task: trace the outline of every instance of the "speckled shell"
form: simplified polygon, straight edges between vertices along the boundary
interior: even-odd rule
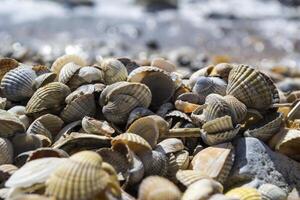
[[[264,110],[270,108],[272,104],[279,102],[279,96],[278,91],[276,87],[270,78],[255,69],[245,65],[239,65],[231,70],[228,80],[228,85],[226,93],[235,97],[245,104],[248,107],[258,109],[262,109]]]
[[[141,160],[143,163],[145,172],[145,176],[154,175],[164,176],[167,174],[168,166],[168,160],[167,156],[160,152],[156,151],[151,151],[153,152],[150,152],[140,155]]]
[[[147,108],[142,107],[138,107],[134,109],[130,112],[127,122],[126,127],[127,128],[136,120],[142,117],[144,117],[150,115],[154,115],[154,113],[150,110]]]
[[[300,153],[299,149],[300,141],[300,131],[295,129],[286,129],[278,140],[276,144],[275,149],[281,153],[286,155],[294,159],[299,160],[300,160]]]
[[[170,138],[166,139],[157,144],[157,146],[155,150],[161,152],[165,154],[172,153],[180,151],[184,149],[184,145],[182,141],[180,139],[174,138]]]
[[[128,81],[131,82],[139,82],[144,84],[148,86],[152,94],[152,97],[151,106],[156,107],[156,108],[165,103],[169,101],[173,95],[175,91],[175,85],[173,81],[169,75],[164,71],[156,67],[139,67],[131,72],[128,77]]]
[[[82,58],[76,55],[65,55],[56,59],[54,63],[52,64],[51,69],[54,73],[59,74],[63,66],[67,64],[68,63],[72,62],[76,64],[81,66],[85,66],[86,65],[86,61]]]
[[[230,116],[226,115],[225,116],[209,121],[205,123],[204,123],[202,127],[205,132],[209,134],[214,133],[222,132],[222,131],[234,129],[233,128],[232,118]]]
[[[24,188],[32,186],[35,184],[40,183],[44,183],[48,178],[54,171],[56,169],[61,165],[65,163],[67,160],[63,158],[42,158],[27,163],[14,173],[8,180],[5,184],[6,187],[24,187]]]
[[[262,198],[260,194],[256,189],[252,188],[243,187],[239,187],[231,190],[226,193],[226,196],[239,198],[241,200],[262,200]]]
[[[21,133],[25,131],[25,127],[18,117],[11,113],[4,110],[0,110],[0,137],[8,137],[12,136],[17,133]]]
[[[226,95],[225,97],[224,95],[224,100],[230,105],[232,109],[235,113],[236,117],[236,122],[238,123],[242,122],[245,118],[247,114],[247,108],[245,104],[244,104],[236,98],[234,96],[230,95]]]
[[[176,70],[176,66],[167,60],[166,60],[163,58],[156,58],[151,61],[151,66],[156,67],[157,67],[164,70],[168,72],[174,72]]]
[[[220,63],[213,67],[213,68],[209,75],[211,76],[215,76],[220,77],[225,80],[227,81],[228,79],[229,74],[231,70],[235,67],[235,65],[227,63]]]
[[[101,95],[99,100],[102,107],[102,111],[105,117],[111,122],[119,124],[126,123],[130,112],[135,108],[140,106],[147,107],[149,106],[152,98],[151,92],[147,86],[143,84],[137,83],[121,82],[117,82],[105,88]]]
[[[111,136],[115,131],[109,124],[107,121],[103,121],[97,120],[93,118],[86,116],[82,119],[82,127],[84,130],[86,132],[90,134],[102,135],[107,136]]]
[[[162,177],[156,176],[152,176],[145,178],[142,182],[139,189],[138,195],[138,199],[141,200],[156,200],[160,199],[169,200],[180,200],[181,198],[181,193],[180,191],[175,184],[168,180]]]
[[[182,184],[186,186],[188,186],[195,182],[205,178],[209,178],[207,174],[194,170],[178,170],[176,174],[176,177],[178,181]]]
[[[123,133],[125,134],[121,134],[112,139],[111,143],[113,146],[119,143],[123,143],[127,144],[132,151],[138,154],[148,152],[146,151],[151,151],[151,149],[152,149],[150,145],[145,139],[138,135],[133,133]]]
[[[1,58],[0,61],[0,69],[1,67],[0,74],[0,81],[6,73],[15,68],[18,67],[19,63],[14,59],[8,58],[4,57],[6,58]]]
[[[108,183],[109,175],[101,169],[101,165],[99,166],[95,166],[89,163],[90,162],[84,163],[71,160],[60,166],[54,171],[46,182],[46,190],[45,194],[50,196],[54,196],[57,200],[80,200],[93,199],[97,196],[104,191]]]
[[[35,79],[33,85],[33,86],[35,90],[39,88],[44,86],[49,83],[54,82],[54,81],[56,78],[56,74],[51,72],[50,73],[46,73],[41,75],[36,78]]]
[[[198,78],[194,86],[193,87],[192,91],[200,96],[204,97],[204,98],[210,94],[214,93],[219,94],[223,96],[227,93],[226,92],[227,83],[223,80],[217,77],[204,77],[204,76]]]
[[[223,191],[223,186],[218,182],[214,180],[210,179],[202,179],[195,182],[188,186],[181,199],[182,200],[205,200],[209,198],[211,196],[216,193],[222,193]]]
[[[39,64],[30,66],[31,68],[32,69],[36,72],[37,76],[39,76],[43,74],[45,74],[51,72],[49,68],[45,65]],[[21,65],[23,65],[22,63]]]
[[[174,110],[170,112],[165,115],[165,118],[171,118],[176,117],[182,119],[183,119],[188,122],[192,122],[191,118],[186,114],[178,110]]]
[[[279,187],[275,185],[271,184],[264,184],[259,187],[258,191],[261,195],[262,196],[262,200],[286,200],[287,198],[287,193],[284,191]]]
[[[65,98],[70,94],[70,89],[65,85],[61,83],[57,82],[52,82],[54,83],[50,83],[45,86],[38,89],[33,95],[28,102],[26,106],[26,114],[30,115],[39,116],[45,113],[46,112],[52,112],[56,113],[64,103]]]
[[[189,79],[189,84],[191,88],[193,88],[198,78],[204,76],[208,76],[211,72],[213,70],[214,66],[207,66],[209,67],[205,67],[200,69],[192,74]]]
[[[103,70],[104,74],[104,80],[105,84],[109,85],[120,81],[124,81],[127,79],[128,73],[126,68],[123,63],[116,59],[106,59],[101,62],[101,69]]]
[[[214,179],[222,183],[225,181],[230,171],[233,164],[234,158],[233,146],[229,143],[225,143],[209,147],[204,149],[195,155],[192,160],[190,166],[191,169],[195,170],[208,175],[209,177]]]
[[[261,120],[257,123],[252,126],[244,132],[244,136],[251,137],[255,137],[263,141],[268,141],[272,136],[278,132],[282,125],[283,115],[284,114],[277,112],[279,113],[271,113],[264,117],[265,118]]]
[[[211,134],[204,132],[201,136],[202,139],[204,143],[206,143],[208,145],[213,145],[220,144],[226,142],[232,141],[238,133],[240,129],[240,125],[238,125],[234,128],[229,130],[225,130],[217,133],[213,133]]]
[[[33,150],[37,149],[38,148],[42,147],[42,142],[40,138],[36,135],[30,134],[24,133],[26,134],[19,134],[15,135],[12,139],[12,143],[14,148],[14,154],[17,155],[26,151]]]
[[[34,92],[33,85],[36,75],[34,71],[29,67],[22,66],[17,68],[10,71],[4,75],[1,81],[1,90],[4,96],[8,99],[12,101],[18,101],[23,100],[30,97]]]
[[[0,165],[5,164],[10,164],[12,163],[14,154],[13,149],[12,143],[7,139],[3,138],[0,138]]]

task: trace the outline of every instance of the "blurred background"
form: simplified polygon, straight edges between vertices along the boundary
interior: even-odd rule
[[[300,13],[300,0],[1,0],[0,9],[0,56],[13,57],[22,61],[30,61],[40,63],[50,63],[57,57],[63,54],[80,54],[91,60],[102,57],[115,56],[125,56],[142,60],[160,55],[172,60],[181,66],[186,66],[194,70],[211,63],[228,62],[246,63],[258,66],[271,67],[278,65],[293,67],[300,66]]]

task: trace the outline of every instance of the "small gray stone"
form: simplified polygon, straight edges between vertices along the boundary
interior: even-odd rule
[[[295,188],[300,192],[300,163],[297,162],[280,153],[274,152],[266,145],[261,141],[255,138],[247,137],[243,138],[236,139],[233,143],[235,147],[235,153],[236,153],[234,165],[229,176],[227,180],[226,186],[230,187],[245,186],[253,187],[257,188],[261,185],[265,183],[273,184],[288,192]]]

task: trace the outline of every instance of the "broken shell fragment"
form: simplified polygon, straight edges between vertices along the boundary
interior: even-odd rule
[[[82,120],[82,127],[87,133],[92,134],[98,135],[111,136],[115,133],[115,130],[111,127],[107,121],[103,121],[97,120],[91,117],[85,116]]]

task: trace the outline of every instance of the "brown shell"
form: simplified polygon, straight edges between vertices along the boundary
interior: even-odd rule
[[[103,70],[104,74],[104,80],[105,84],[109,85],[120,81],[124,81],[127,79],[128,73],[126,68],[123,63],[116,59],[106,59],[101,62],[101,69]]]
[[[231,197],[239,198],[241,200],[261,200],[262,198],[262,197],[258,191],[254,188],[243,187],[239,187],[231,190],[226,193],[226,196]]]
[[[217,145],[209,147],[208,147],[204,149],[195,155],[191,162],[190,168],[192,169],[208,175],[209,177],[214,179],[222,183],[225,181],[230,171],[233,164],[234,158],[233,146],[229,143],[224,143],[222,144]]]
[[[188,186],[195,182],[205,178],[209,178],[207,174],[194,170],[180,170],[176,172],[176,177],[179,182],[185,186]]]
[[[84,130],[86,132],[90,134],[100,135],[109,136],[110,136],[115,133],[115,130],[111,127],[107,121],[103,121],[97,120],[93,118],[86,116],[82,119],[82,127]]]
[[[190,157],[189,156],[189,152],[185,150],[181,150],[181,151],[174,153],[176,162],[180,170],[184,170],[188,168],[189,166]]]
[[[14,154],[17,155],[24,152],[37,149],[38,148],[42,147],[42,142],[37,136],[33,134],[29,134],[25,133],[26,134],[19,134],[15,135],[12,139],[12,143],[14,148]]]
[[[180,139],[174,138],[168,138],[170,139],[165,139],[159,143],[158,142],[156,149],[154,150],[161,152],[165,154],[172,153],[174,153],[180,151],[184,149],[184,145],[182,141]]]
[[[214,120],[209,121],[205,123],[204,123],[202,127],[205,132],[209,134],[216,133],[224,131],[233,129],[234,128],[233,125],[232,120],[230,116],[226,115],[226,116],[214,119]]]
[[[145,176],[154,175],[164,176],[167,174],[168,166],[168,160],[167,156],[160,152],[156,151],[151,151],[153,152],[150,152],[140,155],[141,160],[143,163],[145,172]]]
[[[229,74],[231,70],[235,67],[235,65],[227,63],[220,63],[213,67],[213,68],[209,75],[211,76],[215,76],[220,77],[225,80],[227,81],[228,79]]]
[[[0,165],[5,164],[10,164],[12,163],[14,154],[13,147],[12,143],[7,139],[3,138],[0,138]]]
[[[0,137],[8,137],[12,136],[17,133],[21,133],[25,131],[25,127],[24,125],[17,116],[11,113],[4,110],[0,110]]]
[[[236,98],[234,96],[230,95],[226,95],[225,97],[224,95],[224,100],[231,106],[233,111],[235,112],[236,118],[236,123],[238,123],[242,122],[245,118],[247,114],[247,108],[245,104],[244,104]]]
[[[162,177],[156,176],[149,176],[143,180],[140,186],[138,194],[138,199],[141,200],[156,200],[160,199],[169,200],[180,200],[181,198],[181,193],[180,191],[175,184],[168,180]]]
[[[151,66],[156,67],[157,67],[168,72],[172,72],[176,71],[176,66],[167,60],[166,60],[163,58],[156,58],[151,61]]]
[[[4,57],[6,58],[1,58],[0,61],[0,69],[1,67],[0,74],[0,79],[1,81],[3,77],[6,73],[15,68],[18,67],[19,63],[15,59],[9,58],[8,58]]]
[[[56,59],[54,63],[52,64],[51,69],[54,73],[59,74],[63,66],[67,64],[68,63],[72,62],[76,64],[81,66],[85,66],[86,65],[86,61],[82,58],[76,55],[65,55]]]

